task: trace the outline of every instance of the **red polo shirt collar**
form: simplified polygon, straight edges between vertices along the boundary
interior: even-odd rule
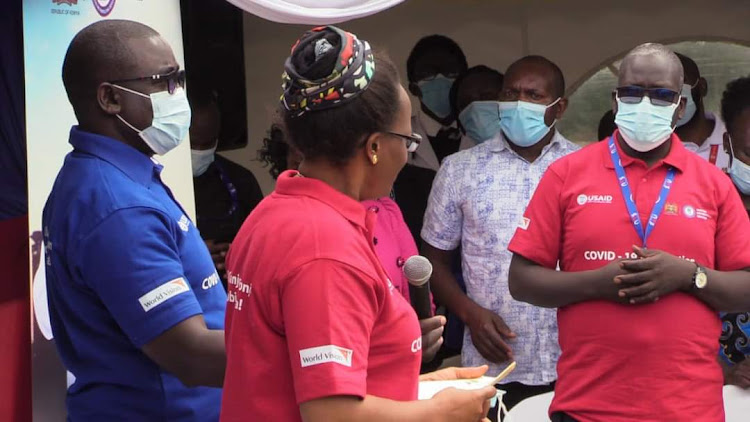
[[[282,173],[278,178],[274,194],[297,196],[306,196],[322,202],[326,204],[335,210],[352,223],[365,229],[371,232],[374,226],[375,213],[369,213],[361,203],[335,189],[326,183],[317,179],[304,177],[299,177],[299,172],[295,170],[289,170]]]
[[[690,152],[686,150],[682,142],[674,132],[671,136],[671,145],[670,150],[667,156],[656,165],[661,166],[665,164],[674,167],[681,172],[685,169],[687,156]],[[625,153],[617,140],[617,136],[620,130],[616,130],[613,135],[615,138],[615,143],[624,168],[636,162],[645,163],[641,160],[630,156]],[[604,156],[604,164],[606,168],[614,169],[608,148],[603,148],[602,153]],[[601,142],[608,142],[607,139]]]

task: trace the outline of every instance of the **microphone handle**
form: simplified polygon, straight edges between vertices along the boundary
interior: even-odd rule
[[[432,312],[430,300],[430,296],[429,281],[420,286],[415,286],[409,283],[410,302],[420,320],[432,317]]]

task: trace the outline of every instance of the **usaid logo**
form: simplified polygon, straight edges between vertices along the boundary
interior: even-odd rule
[[[577,203],[580,205],[584,205],[588,203],[595,204],[611,204],[613,200],[613,196],[609,195],[588,195],[582,194],[577,197]]]

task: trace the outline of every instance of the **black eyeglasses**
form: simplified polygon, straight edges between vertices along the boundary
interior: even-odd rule
[[[177,69],[166,74],[159,74],[148,76],[125,79],[110,81],[110,83],[115,83],[139,81],[143,80],[162,81],[166,81],[169,94],[173,94],[177,87],[185,87],[186,75],[186,71]]]
[[[384,133],[386,133],[393,136],[398,137],[404,140],[406,144],[407,152],[411,153],[415,152],[418,148],[422,140],[421,135],[415,133],[411,135],[406,135],[388,131]]]
[[[641,102],[644,96],[647,96],[652,104],[658,106],[669,106],[678,102],[682,93],[665,88],[645,88],[637,86],[625,86],[623,87],[617,87],[615,91],[617,98],[624,103],[631,104],[637,104]]]

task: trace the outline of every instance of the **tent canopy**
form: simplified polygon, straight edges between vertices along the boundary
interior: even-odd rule
[[[226,0],[245,11],[271,21],[281,23],[318,25],[338,23],[371,15],[394,6],[405,0]]]

